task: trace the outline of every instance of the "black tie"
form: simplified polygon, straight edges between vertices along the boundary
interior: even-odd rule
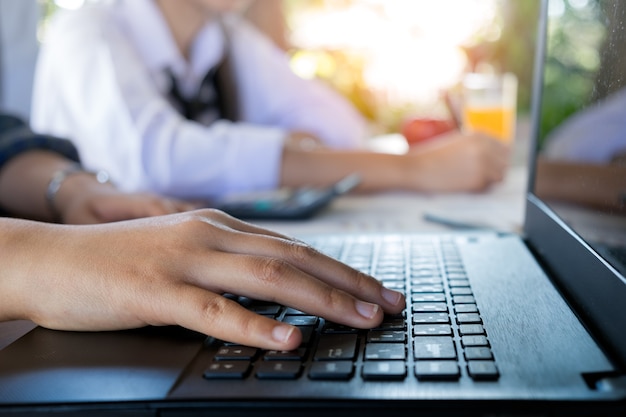
[[[176,79],[170,70],[167,71],[171,84],[170,97],[177,105],[182,115],[186,118],[190,120],[198,121],[200,117],[208,111],[214,109],[218,118],[233,121],[237,121],[239,117],[237,91],[236,86],[233,80],[234,75],[229,52],[229,40],[227,30],[223,26],[226,42],[226,51],[221,61],[206,74],[201,83],[196,95],[190,99],[185,98],[181,93]]]
[[[180,90],[178,82],[172,72],[168,70],[167,73],[170,79],[171,86],[170,91],[170,98],[174,101],[182,115],[188,119],[198,121],[200,117],[211,109],[215,109],[218,114],[218,118],[222,117],[219,105],[219,99],[218,90],[216,86],[216,75],[217,69],[213,67],[205,76],[201,82],[200,86],[194,96],[189,98],[184,97]]]

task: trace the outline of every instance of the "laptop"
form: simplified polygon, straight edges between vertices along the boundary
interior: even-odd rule
[[[596,183],[589,189],[583,173],[554,178],[549,161],[564,162],[548,152],[548,142],[562,124],[555,125],[548,91],[559,81],[566,81],[567,92],[582,91],[564,122],[604,102],[605,97],[592,101],[583,86],[599,83],[607,87],[620,78],[598,64],[608,57],[623,58],[625,54],[598,56],[597,65],[565,58],[593,56],[611,36],[626,34],[622,21],[611,14],[625,8],[619,0],[575,2],[548,0],[542,6],[535,77],[533,111],[536,150],[532,155],[524,234],[473,232],[437,234],[344,234],[307,236],[310,242],[329,254],[378,277],[385,285],[407,292],[407,307],[403,314],[388,317],[378,329],[354,330],[290,308],[246,299],[238,300],[254,311],[298,325],[303,333],[303,346],[292,352],[265,351],[226,343],[175,327],[97,333],[63,332],[36,328],[0,351],[0,415],[19,416],[47,413],[60,416],[340,416],[378,416],[382,413],[428,416],[456,415],[483,416],[587,416],[626,415],[626,280],[620,258],[603,256],[600,245],[617,252],[624,247],[625,207],[610,208],[611,198],[594,205],[583,198],[603,184]],[[562,185],[567,178],[579,178],[581,185],[568,195]],[[598,74],[582,80],[592,84],[575,84],[572,77],[587,73]],[[544,180],[558,183],[556,188],[543,187]],[[613,181],[626,188],[626,176]],[[600,167],[614,169],[612,161]]]

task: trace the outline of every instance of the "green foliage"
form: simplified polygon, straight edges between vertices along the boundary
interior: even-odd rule
[[[518,92],[518,112],[527,113],[530,109],[534,59],[538,28],[541,0],[500,0],[499,4],[502,23],[502,34],[492,47],[492,62],[501,72],[511,72],[517,75],[519,85]]]
[[[544,92],[541,105],[543,116],[540,127],[540,135],[541,141],[557,126],[574,113],[581,110],[581,104],[586,105],[592,96],[595,85],[595,78],[600,66],[601,47],[605,38],[606,28],[598,17],[602,12],[598,1],[591,0],[584,8],[573,8],[569,3],[564,2],[563,16],[559,17],[557,26],[554,20],[550,20],[548,36],[548,52],[545,64],[547,68],[544,83]]]

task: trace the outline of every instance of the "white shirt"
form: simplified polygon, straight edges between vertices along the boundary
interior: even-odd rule
[[[87,168],[109,170],[113,180],[121,189],[129,191],[150,191],[183,198],[211,198],[234,192],[274,188],[278,185],[283,143],[288,130],[308,131],[320,137],[327,145],[337,148],[359,147],[367,132],[364,120],[349,103],[321,83],[301,79],[290,70],[285,54],[238,15],[225,16],[224,22],[228,30],[241,121],[234,123],[222,120],[205,125],[182,118],[166,97],[170,85],[163,71],[170,67],[187,93],[196,89],[204,75],[222,56],[225,42],[218,22],[209,22],[199,33],[193,45],[189,62],[181,56],[162,16],[152,0],[112,1],[86,6],[75,12],[59,12],[49,27],[38,63],[34,91],[32,124],[34,129],[68,137],[74,141]]]

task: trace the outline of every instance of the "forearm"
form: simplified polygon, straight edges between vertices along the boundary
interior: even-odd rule
[[[57,221],[58,213],[62,212],[64,207],[76,194],[99,187],[106,187],[110,189],[110,185],[98,183],[91,173],[78,172],[68,176],[61,183],[54,200],[54,209],[46,197],[47,189],[55,173],[73,166],[74,162],[55,153],[47,151],[29,151],[17,156],[7,163],[0,172],[0,206],[13,215],[26,218],[47,221]]]
[[[362,151],[342,151],[330,150],[323,148],[307,151],[286,148],[283,153],[280,186],[292,187],[305,185],[318,186],[327,186],[350,174],[355,173],[361,177],[361,183],[357,190],[370,192],[402,188],[406,188],[407,178],[405,178],[407,160],[406,156]]]
[[[31,318],[28,311],[29,295],[35,289],[30,287],[32,283],[27,276],[37,274],[34,263],[47,263],[43,253],[38,252],[38,240],[42,239],[42,235],[48,229],[55,226],[43,223],[7,218],[0,218],[0,253],[2,253],[2,273],[0,273],[0,321]]]
[[[483,136],[467,136],[454,132],[431,143],[417,147],[404,154],[392,154],[362,151],[338,151],[319,147],[308,151],[284,147],[280,178],[282,186],[293,186],[306,185],[323,186],[328,185],[349,174],[356,173],[360,175],[362,180],[359,190],[370,192],[398,189],[416,192],[453,192],[484,191],[492,184],[501,181],[508,166],[509,156],[509,148],[500,142]]]

